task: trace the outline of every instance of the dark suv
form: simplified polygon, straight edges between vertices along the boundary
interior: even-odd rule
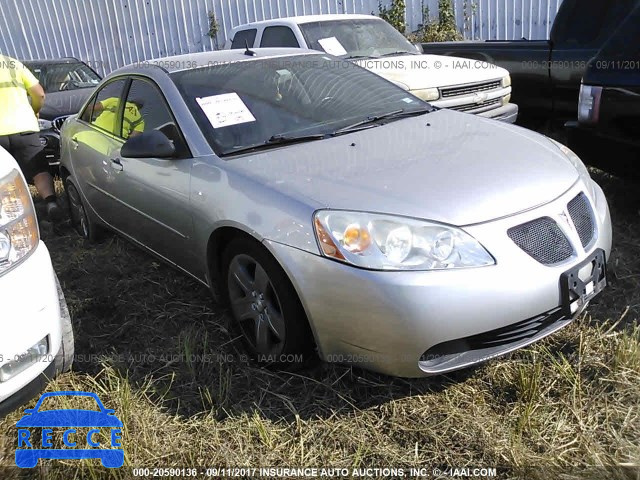
[[[640,44],[637,39],[640,29],[640,3],[625,20],[617,31],[590,62],[584,76],[580,94],[578,120],[566,123],[569,146],[585,160],[606,170],[638,176],[637,170],[640,159]]]
[[[44,147],[47,158],[53,170],[57,171],[59,163],[59,131],[66,118],[70,115],[77,113],[85,101],[91,94],[96,85],[100,82],[101,76],[94,70],[86,64],[76,58],[63,58],[54,60],[35,60],[23,61],[24,65],[30,69],[39,80],[47,95],[45,105],[40,114],[41,141]]]

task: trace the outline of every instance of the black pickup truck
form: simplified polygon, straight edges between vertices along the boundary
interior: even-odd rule
[[[478,41],[422,43],[423,53],[456,56],[489,62],[505,68],[510,72],[512,80],[512,101],[520,106],[519,124],[532,128],[550,131],[562,129],[566,120],[576,120],[580,85],[588,64],[640,0],[564,0],[557,14],[548,40]]]
[[[568,144],[578,155],[586,161],[607,170],[634,176],[640,178],[640,84],[640,5],[638,5],[590,63],[584,76],[579,99],[577,120],[566,123]]]

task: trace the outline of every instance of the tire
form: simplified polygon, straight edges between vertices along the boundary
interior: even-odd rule
[[[73,363],[75,350],[74,347],[74,337],[71,319],[66,300],[58,279],[56,274],[56,284],[58,293],[61,322],[61,337],[62,335],[61,347],[55,358],[55,369],[56,375],[70,371]]]
[[[261,364],[274,365],[291,369],[301,368],[314,358],[314,345],[313,338],[305,312],[294,288],[283,269],[266,249],[256,241],[248,238],[238,238],[230,242],[222,255],[222,276],[224,283],[224,296],[228,300],[235,327],[241,335],[247,350],[254,360]]]
[[[82,197],[73,182],[67,177],[64,181],[64,185],[67,197],[69,211],[69,215],[73,228],[77,231],[80,236],[93,243],[99,241],[102,236],[103,231],[101,227],[91,220],[82,201]]]

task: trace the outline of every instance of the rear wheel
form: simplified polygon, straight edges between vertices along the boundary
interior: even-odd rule
[[[79,235],[91,242],[95,242],[100,239],[102,231],[101,227],[94,223],[90,218],[85,208],[78,190],[68,177],[64,181],[68,200],[70,217],[72,225]]]
[[[296,292],[283,269],[263,246],[253,240],[244,238],[233,240],[227,247],[223,255],[223,274],[226,281],[226,292],[234,320],[248,350],[259,363],[274,364],[290,367],[300,367],[313,357],[313,339],[305,313]]]

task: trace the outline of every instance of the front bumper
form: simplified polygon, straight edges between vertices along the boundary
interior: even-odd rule
[[[512,103],[509,103],[501,107],[491,110],[477,114],[478,115],[487,118],[489,118],[507,123],[514,124],[517,120],[519,109],[517,105]]]
[[[0,305],[3,321],[3,332],[0,338],[0,368],[11,362],[25,358],[23,354],[42,339],[48,338],[48,350],[46,354],[28,357],[28,366],[14,376],[0,383],[0,411],[6,410],[11,406],[16,406],[28,399],[23,396],[29,394],[34,382],[43,387],[41,374],[46,373],[47,377],[52,378],[55,358],[61,347],[61,315],[55,277],[48,250],[42,241],[34,252],[19,266],[0,277]]]
[[[508,229],[543,216],[557,218],[570,200],[583,190],[594,206],[592,195],[578,183],[558,199],[542,207],[510,217],[464,228],[496,257],[496,265],[489,267],[429,272],[386,272],[363,270],[273,242],[266,242],[292,280],[305,308],[321,355],[326,361],[350,364],[392,375],[406,377],[419,377],[443,373],[465,367],[508,352],[544,337],[568,324],[572,320],[561,315],[525,341],[511,342],[492,352],[458,358],[454,361],[432,368],[423,355],[431,349],[447,342],[457,342],[523,322],[545,322],[562,304],[560,278],[563,273],[579,264],[599,249],[603,250],[608,259],[612,242],[610,213],[603,192],[597,186],[595,208],[597,238],[587,251],[576,251],[576,255],[561,265],[547,266],[537,262],[520,249],[507,235]]]
[[[43,147],[43,152],[49,164],[52,173],[56,172],[60,164],[60,135],[56,130],[52,129],[40,131],[40,140]]]

